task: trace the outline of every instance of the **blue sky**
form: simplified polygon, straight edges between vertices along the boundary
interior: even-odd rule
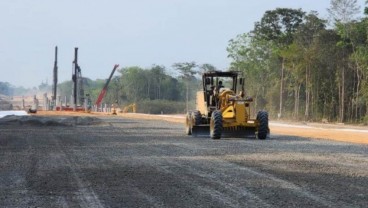
[[[47,80],[51,85],[54,56],[54,46],[59,46],[59,83],[71,79],[74,46],[79,48],[79,64],[82,69],[82,75],[94,79],[107,79],[115,63],[122,67],[131,66],[149,67],[154,64],[165,65],[169,71],[173,63],[195,61],[199,64],[209,63],[223,70],[227,68],[230,61],[227,57],[226,48],[229,40],[239,34],[251,31],[255,22],[260,20],[265,11],[274,9],[278,7],[299,8],[307,12],[314,10],[319,12],[321,18],[327,18],[327,9],[330,4],[330,0],[259,0],[255,1],[235,0],[110,0],[103,1],[86,0],[0,0],[0,81],[8,82],[15,86],[34,87]],[[358,0],[360,5],[364,7],[364,0]]]

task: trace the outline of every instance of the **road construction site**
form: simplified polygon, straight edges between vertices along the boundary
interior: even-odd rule
[[[208,137],[193,137],[184,134],[183,115],[172,116],[164,115],[157,116],[140,114],[108,115],[100,113],[84,114],[73,112],[60,113],[39,111],[36,116],[8,116],[0,119],[0,207],[366,207],[368,199],[368,134],[365,127],[350,127],[335,125],[297,124],[290,125],[286,123],[270,122],[271,136],[264,141],[253,138],[222,138],[214,141]]]

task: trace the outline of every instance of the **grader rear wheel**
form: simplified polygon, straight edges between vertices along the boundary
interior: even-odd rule
[[[212,139],[220,139],[221,137],[223,128],[222,117],[221,111],[215,110],[212,114],[210,122],[210,135]]]
[[[192,135],[192,125],[193,127],[192,122],[192,115],[189,111],[186,116],[186,120],[185,133],[188,135]]]

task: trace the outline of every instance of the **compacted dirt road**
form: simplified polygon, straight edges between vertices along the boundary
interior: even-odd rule
[[[105,116],[97,118],[43,118],[39,121],[28,119],[19,121],[11,119],[7,122],[0,122],[0,207],[368,207],[368,145],[279,135],[273,135],[267,140],[228,138],[214,141],[208,138],[197,138],[184,136],[183,124],[154,119],[146,120],[134,118]]]

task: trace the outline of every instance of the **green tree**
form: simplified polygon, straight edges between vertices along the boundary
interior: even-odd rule
[[[181,63],[175,63],[173,64],[173,68],[178,71],[181,75],[181,78],[185,80],[186,84],[186,111],[188,111],[189,107],[189,82],[193,79],[195,79],[194,75],[198,73],[197,69],[196,71],[197,64],[194,62],[183,62]]]
[[[270,99],[270,102],[266,102],[266,97],[271,96],[274,92],[271,90],[272,86],[277,86],[278,84],[277,80],[278,72],[276,69],[278,63],[278,59],[273,50],[273,43],[262,39],[252,38],[252,34],[240,34],[235,39],[231,39],[227,48],[229,54],[228,57],[232,59],[230,70],[243,71],[245,78],[245,84],[246,94],[255,98],[255,109],[271,108],[276,105],[272,102],[276,99]]]
[[[322,31],[325,30],[327,20],[318,19],[318,12],[313,11],[304,17],[304,21],[300,25],[294,35],[294,44],[291,45],[291,50],[288,55],[292,55],[291,61],[291,65],[289,64],[294,83],[295,98],[294,107],[294,115],[297,119],[299,117],[300,95],[300,90],[304,82],[305,94],[305,105],[304,116],[305,120],[309,120],[311,112],[310,110],[311,102],[311,98],[313,98],[313,91],[312,89],[314,81],[312,79],[317,72],[318,74],[318,65],[317,60],[315,55],[317,49],[324,46],[316,46],[316,40]]]
[[[343,52],[343,58],[347,57],[347,53],[349,53],[349,45],[352,46],[352,50],[355,51],[355,43],[349,44],[351,42],[350,35],[352,31],[351,24],[355,17],[359,12],[360,8],[357,4],[357,0],[331,0],[330,7],[328,11],[342,40],[338,43],[342,48]],[[341,69],[339,83],[340,92],[339,95],[340,111],[339,109],[340,122],[343,122],[345,120],[346,96],[346,74],[348,60],[344,60],[346,64],[344,64],[340,67]]]
[[[365,118],[368,123],[368,83],[367,79],[368,69],[368,18],[356,19],[359,8],[354,0],[333,0],[329,10],[334,21],[334,28],[326,29],[326,20],[319,18],[317,13],[313,11],[307,14],[300,10],[286,9],[278,9],[266,12],[260,21],[255,23],[255,27],[253,31],[239,35],[229,41],[228,49],[228,57],[232,59],[231,70],[240,70],[245,73],[247,92],[254,95],[256,107],[267,106],[271,116],[276,112],[286,118],[291,116],[296,119],[302,118],[298,113],[304,110],[304,120],[319,120],[324,118],[341,122],[358,122]],[[368,9],[364,9],[367,15]]]
[[[12,94],[11,91],[11,87],[10,83],[6,82],[0,82],[0,94],[6,95],[10,96]]]
[[[145,75],[144,77],[144,69],[141,68],[136,66],[132,66],[134,67],[126,67],[119,71],[122,75],[121,76],[122,87],[123,93],[129,101],[134,102],[144,99],[144,98],[146,94],[145,90],[147,83],[147,79]]]
[[[162,94],[161,90],[162,88],[162,82],[166,79],[165,68],[164,66],[154,65],[153,65],[150,70],[150,77],[152,81],[153,85],[154,93],[154,99],[160,99],[163,97]]]
[[[285,59],[281,56],[280,51],[283,50],[290,45],[293,41],[295,32],[296,32],[303,20],[305,13],[300,9],[277,8],[276,10],[265,11],[267,12],[263,16],[260,22],[256,22],[254,30],[252,32],[255,38],[273,42],[274,49],[276,53],[280,56],[281,62],[280,92],[279,107],[279,117],[281,117],[283,110],[284,88],[284,81],[285,73],[284,75],[285,67]]]
[[[211,64],[207,63],[203,64],[198,67],[200,68],[202,72],[206,72],[215,71],[217,70],[217,68]]]

